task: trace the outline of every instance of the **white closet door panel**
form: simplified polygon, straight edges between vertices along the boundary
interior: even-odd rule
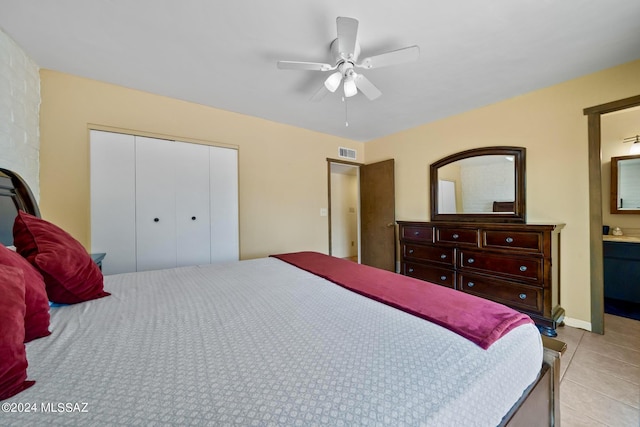
[[[175,165],[174,156],[176,143],[172,141],[142,137],[136,137],[136,231],[137,253],[137,270],[141,271],[176,267],[176,233],[175,204]]]
[[[176,142],[177,149],[174,153],[174,162],[176,169],[176,211],[177,251],[177,266],[204,264],[210,263],[210,204],[209,197],[210,193],[209,170],[209,147],[204,145]]]
[[[135,187],[135,152],[134,137],[130,135],[92,130],[90,134],[90,197],[91,219],[91,252],[96,253],[104,252],[107,254],[102,264],[103,274],[112,274],[136,271]]]
[[[211,261],[213,262],[239,259],[238,195],[238,150],[218,147],[211,147],[210,154],[211,212]]]

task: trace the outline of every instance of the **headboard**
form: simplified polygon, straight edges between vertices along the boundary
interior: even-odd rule
[[[493,204],[493,212],[515,212],[515,202],[502,202],[494,201]]]
[[[0,168],[0,243],[6,246],[13,245],[13,225],[19,209],[36,216],[40,218],[40,212],[36,201],[30,189],[24,180],[15,172],[5,169]]]

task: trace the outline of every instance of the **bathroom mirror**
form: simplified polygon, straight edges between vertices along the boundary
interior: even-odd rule
[[[611,160],[611,181],[610,204],[610,212],[613,214],[640,214],[640,155],[631,155],[629,156],[613,157]]]
[[[450,155],[430,165],[430,200],[432,221],[509,222],[516,223],[524,223],[526,219],[525,200],[525,159],[526,149],[522,147],[498,146],[473,149]]]

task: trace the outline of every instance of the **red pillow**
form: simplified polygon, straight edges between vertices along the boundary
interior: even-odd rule
[[[40,271],[44,279],[49,300],[56,303],[72,304],[99,298],[111,295],[103,290],[103,276],[101,271],[81,244],[65,231],[46,221],[21,211],[15,219],[13,231],[15,245],[18,253],[25,258]]]
[[[24,278],[22,271],[18,268],[0,265],[0,323],[0,400],[8,399],[25,389],[33,385],[35,381],[26,381],[27,375],[27,362],[24,341],[25,336],[24,319],[26,309],[24,297],[25,293]]]
[[[25,338],[25,343],[35,339],[50,335],[48,328],[50,323],[49,304],[44,281],[42,275],[25,259],[17,253],[7,248],[3,245],[0,245],[0,265],[15,267],[21,269],[24,277],[26,313],[24,318]]]

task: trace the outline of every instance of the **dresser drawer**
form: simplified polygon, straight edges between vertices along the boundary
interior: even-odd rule
[[[434,283],[452,288],[455,286],[455,272],[448,269],[411,263],[403,263],[402,268],[402,272],[404,275]]]
[[[412,240],[424,242],[433,243],[433,227],[406,226],[402,225],[401,228],[400,235],[402,239]]]
[[[461,291],[498,302],[512,307],[518,309],[522,309],[535,312],[541,312],[543,308],[543,290],[535,287],[475,276],[463,274],[459,274],[458,279],[458,287]]]
[[[482,246],[488,248],[523,251],[539,253],[543,253],[543,234],[538,232],[505,231],[487,230],[482,230]]]
[[[527,258],[493,254],[492,253],[467,250],[459,251],[458,266],[459,270],[474,270],[488,274],[495,274],[516,279],[529,281],[541,284],[544,282],[543,268],[543,258],[527,257]]]
[[[427,246],[415,244],[402,244],[402,254],[404,258],[428,261],[436,263],[442,263],[451,266],[454,264],[454,248],[448,248],[432,246]]]
[[[454,228],[436,227],[436,243],[454,243],[460,245],[468,245],[477,246],[478,242],[478,230],[476,229]]]

